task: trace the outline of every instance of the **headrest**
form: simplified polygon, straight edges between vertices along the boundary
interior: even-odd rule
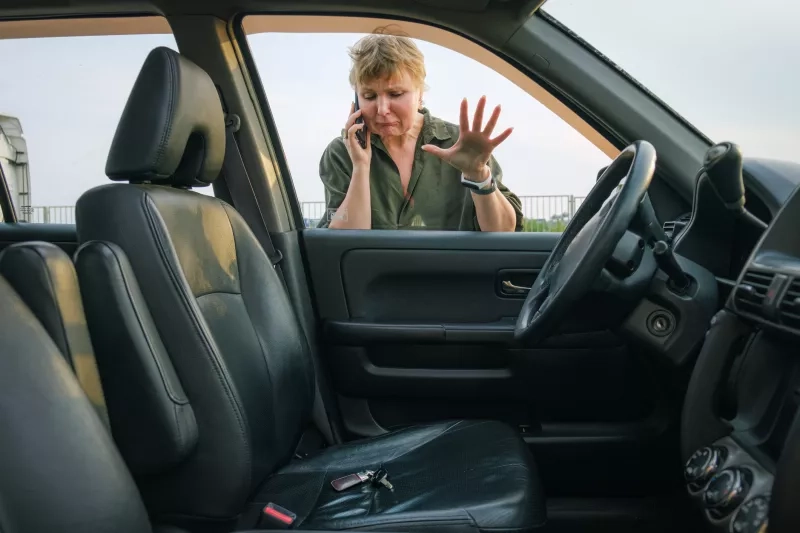
[[[159,46],[149,53],[136,80],[123,112],[112,143],[106,165],[106,174],[111,180],[120,181],[161,183],[184,187],[205,186],[211,183],[219,174],[224,157],[226,139],[223,113],[220,98],[215,86],[208,74],[194,63],[169,48]]]

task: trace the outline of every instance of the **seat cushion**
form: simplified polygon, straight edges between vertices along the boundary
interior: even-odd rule
[[[409,531],[423,529],[454,531],[530,530],[544,524],[546,516],[543,496],[533,459],[522,439],[510,426],[495,421],[456,421],[408,428],[377,437],[328,448],[311,457],[294,461],[267,479],[260,489],[248,514],[254,519],[266,503],[273,502],[298,515],[294,528],[335,530],[357,528]],[[393,490],[365,483],[340,492],[334,491],[330,482],[339,477],[366,470],[377,470],[381,465],[388,471]]]

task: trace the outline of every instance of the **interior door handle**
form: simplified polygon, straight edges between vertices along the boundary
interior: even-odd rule
[[[502,280],[502,289],[504,293],[509,294],[524,294],[530,291],[531,287],[519,286],[514,284],[508,280]]]

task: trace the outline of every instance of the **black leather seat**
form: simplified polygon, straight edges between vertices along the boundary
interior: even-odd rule
[[[3,256],[3,270],[14,274],[25,261],[34,269],[28,276],[12,275],[13,286],[0,274],[0,462],[0,530],[4,533],[188,533],[169,526],[151,526],[136,484],[114,444],[95,403],[90,400],[81,385],[93,387],[91,378],[79,384],[64,350],[64,336],[52,327],[74,316],[77,327],[65,335],[73,335],[80,329],[81,315],[59,315],[65,309],[51,307],[56,301],[75,312],[81,301],[69,292],[77,286],[69,256],[47,243],[22,243]],[[71,355],[82,357],[75,349],[80,333],[71,340]]]
[[[9,246],[0,253],[0,272],[41,323],[76,375],[78,381],[103,422],[109,427],[128,467],[136,476],[155,473],[178,464],[196,445],[197,429],[192,408],[187,400],[123,253],[111,244],[87,243],[76,255],[76,260],[94,275],[79,282],[73,261],[62,249],[49,242],[23,242]],[[85,310],[90,312],[102,308],[106,316],[87,321],[83,303],[84,297],[89,303]],[[93,346],[99,346],[103,352],[112,356],[96,360]],[[101,307],[94,303],[99,299],[105,303]]]
[[[80,289],[74,266],[68,255],[56,245],[47,242],[31,241],[10,245],[0,253],[0,273],[10,284],[43,326],[75,374],[102,421],[108,426],[107,407],[80,294]]]
[[[447,422],[403,430],[368,440],[329,447],[306,459],[292,461],[293,451],[310,421],[316,380],[311,352],[280,278],[242,217],[229,204],[187,189],[208,185],[218,176],[225,151],[225,132],[219,96],[207,73],[170,49],[158,48],[149,55],[134,86],[113,141],[105,171],[112,180],[131,184],[110,184],[87,191],[77,203],[76,214],[80,242],[111,243],[127,256],[161,339],[194,411],[198,432],[197,446],[172,468],[137,478],[148,508],[159,520],[189,527],[251,527],[263,503],[270,501],[297,513],[296,529],[364,529],[476,531],[520,531],[534,529],[545,521],[544,501],[531,454],[514,430],[496,422]],[[363,485],[338,493],[329,484],[334,478],[382,465],[389,470],[395,491]],[[101,330],[118,316],[103,306],[118,305],[115,298],[98,298],[91,302],[92,329]],[[121,354],[110,346],[96,346],[96,355],[111,365]],[[80,280],[95,278],[98,268],[78,261]]]
[[[136,486],[109,434],[50,335],[4,278],[0,277],[0,449],[0,531],[7,533],[59,532],[64,533],[149,533],[151,527]]]

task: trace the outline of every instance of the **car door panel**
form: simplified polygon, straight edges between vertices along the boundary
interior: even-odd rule
[[[0,223],[0,250],[15,243],[30,241],[41,241],[50,242],[58,246],[71,256],[77,248],[77,230],[75,224],[51,224],[19,222],[17,223]]]
[[[541,474],[550,493],[565,496],[592,492],[602,483],[604,494],[628,494],[652,488],[670,474],[664,468],[644,465],[650,453],[661,453],[670,419],[653,362],[640,355],[614,331],[601,298],[587,298],[578,304],[554,336],[534,347],[513,342],[513,329],[525,293],[504,294],[502,281],[529,288],[560,235],[556,234],[491,234],[451,232],[307,230],[302,235],[311,286],[321,324],[323,359],[338,399],[344,426],[353,438],[371,436],[408,425],[457,418],[490,418],[504,421],[517,428],[538,456],[547,458]]]
[[[492,323],[518,314],[521,302],[516,298],[506,298],[498,295],[496,288],[499,271],[510,268],[519,269],[527,267],[537,272],[547,259],[548,252],[509,251],[501,254],[485,253],[479,250],[418,250],[361,249],[348,251],[342,258],[343,283],[346,288],[347,306],[351,317],[367,319],[373,321],[401,320]]]

